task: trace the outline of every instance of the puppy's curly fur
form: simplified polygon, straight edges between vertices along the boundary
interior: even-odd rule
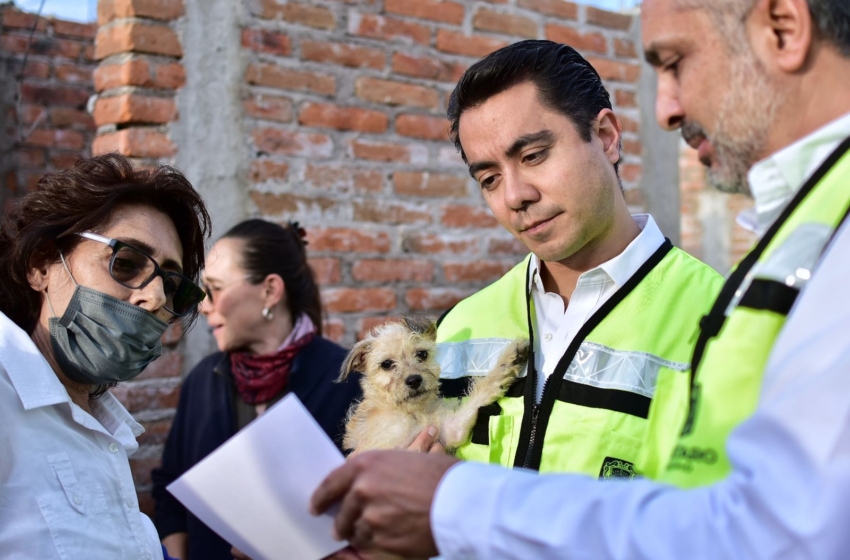
[[[428,319],[407,317],[402,323],[388,323],[376,328],[354,346],[343,363],[338,381],[343,381],[352,370],[362,372],[363,399],[349,409],[343,446],[356,453],[372,449],[406,448],[427,425],[438,427],[441,441],[450,452],[468,441],[480,407],[491,404],[501,397],[521,372],[528,357],[528,340],[518,340],[509,344],[502,353],[495,368],[485,376],[475,378],[467,396],[462,402],[445,400],[439,396],[439,380],[440,368],[436,360],[436,324]]]

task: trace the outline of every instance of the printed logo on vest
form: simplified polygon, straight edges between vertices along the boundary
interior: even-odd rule
[[[610,457],[606,457],[603,462],[601,470],[600,469],[599,479],[611,479],[615,478],[628,479],[632,479],[638,476],[634,469],[634,464],[627,461]]]

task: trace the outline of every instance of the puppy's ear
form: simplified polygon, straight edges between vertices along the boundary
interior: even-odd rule
[[[364,372],[365,368],[365,359],[371,347],[371,340],[365,339],[357,343],[353,347],[342,364],[339,377],[334,381],[338,383],[345,381],[351,371],[355,371]]]
[[[422,336],[432,341],[436,341],[436,323],[427,317],[421,316],[404,316],[402,319],[409,330]]]

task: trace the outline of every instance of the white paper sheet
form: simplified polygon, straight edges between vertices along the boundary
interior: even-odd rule
[[[333,516],[327,513],[315,518],[309,512],[309,501],[313,492],[329,473],[344,462],[343,456],[297,398],[290,394],[167,487],[190,511],[225,539],[255,560],[318,560],[347,545],[332,539]]]

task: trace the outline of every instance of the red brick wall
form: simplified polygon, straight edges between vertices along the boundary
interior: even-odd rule
[[[622,175],[630,203],[641,204],[636,188],[641,174],[636,82],[639,72],[636,48],[629,32],[633,18],[561,0],[524,0],[495,2],[416,0],[298,2],[261,0],[246,2],[249,15],[241,36],[247,61],[243,104],[246,130],[251,148],[250,195],[259,216],[274,220],[297,219],[308,228],[312,262],[320,278],[328,316],[327,334],[347,344],[387,318],[413,312],[437,316],[455,302],[501,276],[527,251],[496,223],[448,137],[445,116],[448,95],[462,72],[478,58],[504,45],[526,38],[546,38],[572,44],[591,60],[608,85],[625,130]]]
[[[3,108],[5,112],[5,181],[0,190],[0,199],[4,204],[23,194],[47,171],[67,167],[80,157],[89,155],[95,126],[86,111],[86,103],[92,93],[93,43],[96,26],[64,21],[52,18],[39,18],[7,5],[0,9],[0,60],[2,71]],[[15,101],[17,94],[17,79],[20,74],[29,35],[34,24],[36,29],[33,35],[20,89],[21,101],[19,106]]]
[[[683,249],[696,257],[707,261],[724,274],[747,253],[756,239],[755,235],[737,224],[735,217],[744,210],[752,207],[752,199],[743,195],[731,195],[716,193],[706,183],[706,169],[699,161],[695,151],[683,144],[680,153],[681,235],[681,245]],[[712,230],[706,227],[708,197],[712,197],[722,203],[711,205],[712,219],[714,224],[721,224],[720,231]]]

